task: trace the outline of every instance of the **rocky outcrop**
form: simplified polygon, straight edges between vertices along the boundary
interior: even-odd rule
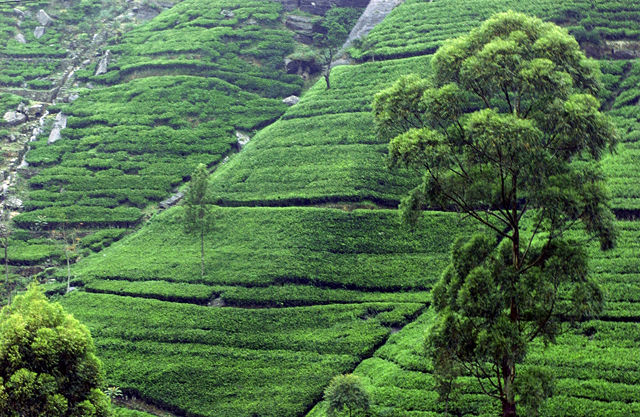
[[[108,71],[108,66],[110,59],[110,52],[108,49],[103,55],[100,60],[96,69],[95,76],[99,75],[104,74]]]
[[[61,130],[66,129],[67,120],[67,116],[59,112],[55,120],[54,125],[51,131],[48,139],[47,144],[51,144],[57,142],[61,137]]]
[[[21,33],[17,33],[14,38],[15,38],[16,41],[22,44],[26,44],[26,40],[23,34]]]
[[[237,147],[239,150],[243,148],[251,139],[251,137],[245,133],[240,131],[235,131],[235,135],[237,139]]]
[[[314,35],[319,29],[318,25],[319,19],[317,18],[292,14],[287,16],[285,22],[285,26],[296,33],[295,37],[297,41],[307,44],[312,44]]]
[[[293,59],[289,58],[285,60],[285,69],[288,74],[297,74],[306,81],[312,74],[315,74],[321,71],[322,67],[314,58],[302,59]]]
[[[25,18],[25,12],[17,8],[14,8],[13,11],[14,14],[21,20]]]
[[[36,17],[41,26],[47,26],[53,22],[51,18],[44,10],[40,9],[37,14]]]
[[[332,7],[366,7],[370,0],[277,0],[282,3],[285,11],[292,11],[298,9],[317,15],[323,15]]]
[[[27,120],[27,116],[24,114],[20,112],[16,111],[9,111],[4,114],[3,119],[5,123],[9,126],[15,126],[23,123]]]
[[[36,105],[29,106],[27,109],[27,113],[30,119],[34,118],[39,117],[43,114],[44,110],[44,105],[42,104],[34,104]]]
[[[342,49],[346,50],[354,40],[363,38],[365,36],[378,24],[398,5],[405,0],[371,0],[363,13],[351,31]]]
[[[44,35],[45,31],[45,27],[43,26],[37,26],[34,30],[34,37],[37,39],[39,39]]]
[[[281,101],[289,106],[292,106],[298,103],[300,99],[298,96],[293,95],[288,97],[287,97]]]
[[[166,210],[167,209],[177,204],[184,196],[183,192],[178,192],[167,199],[159,203],[159,207]]]

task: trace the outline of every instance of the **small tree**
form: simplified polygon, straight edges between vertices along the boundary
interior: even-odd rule
[[[109,417],[111,413],[109,401],[100,389],[103,382],[102,364],[96,356],[92,339],[87,328],[63,310],[59,304],[49,302],[36,285],[31,285],[26,293],[15,297],[12,303],[0,310],[0,417],[76,417],[80,416]]]
[[[77,260],[77,250],[80,239],[78,236],[78,231],[75,229],[69,229],[67,225],[63,221],[58,229],[51,230],[51,238],[60,241],[66,262],[67,276],[67,287],[66,292],[68,293],[70,289],[71,271],[70,266],[72,260]]]
[[[446,382],[463,372],[476,378],[483,392],[501,402],[503,417],[516,417],[516,403],[527,409],[527,415],[535,415],[535,410],[550,392],[550,381],[539,371],[517,380],[516,366],[525,359],[530,342],[536,339],[553,342],[567,319],[575,321],[596,315],[602,309],[603,297],[598,285],[588,278],[586,252],[579,242],[568,238],[566,232],[580,223],[587,233],[598,237],[603,250],[614,245],[613,216],[608,207],[607,194],[599,161],[605,149],[613,149],[617,138],[611,121],[600,112],[597,98],[599,70],[585,56],[574,39],[557,26],[515,12],[497,14],[467,36],[446,42],[431,60],[432,78],[425,81],[416,76],[402,78],[392,87],[376,95],[373,106],[379,136],[392,138],[389,149],[391,163],[416,169],[423,174],[423,181],[402,203],[405,220],[414,221],[424,205],[460,211],[484,226],[486,232],[454,243],[450,264],[433,290],[433,306],[439,315],[427,338],[438,380]]]
[[[343,375],[339,375],[333,378],[324,393],[324,398],[328,405],[327,412],[329,416],[334,416],[338,415],[346,410],[349,417],[360,415],[366,415],[370,406],[370,399],[359,378],[352,374],[347,374]]]
[[[185,230],[189,233],[197,234],[200,238],[201,272],[201,276],[204,277],[205,270],[204,265],[204,237],[211,224],[211,207],[208,190],[209,172],[204,164],[199,164],[192,175],[185,195],[184,208],[184,215],[183,219]]]
[[[10,234],[11,231],[9,223],[9,217],[5,207],[0,213],[0,246],[2,246],[4,253],[5,279],[5,287],[8,292],[9,290],[9,272],[8,253]]]
[[[351,28],[359,16],[358,10],[353,8],[348,8],[334,7],[328,10],[321,24],[323,32],[316,35],[314,41],[321,49],[320,55],[323,68],[323,75],[325,79],[327,89],[331,89],[330,76],[333,61],[346,39]]]

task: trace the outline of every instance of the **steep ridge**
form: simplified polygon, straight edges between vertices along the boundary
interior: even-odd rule
[[[375,26],[382,22],[387,15],[397,6],[405,0],[371,0],[363,13],[350,32],[346,41],[342,49],[347,50],[355,40],[364,38]]]
[[[474,226],[460,223],[455,213],[427,213],[414,233],[401,227],[395,210],[348,210],[350,202],[373,209],[375,203],[395,205],[417,178],[409,173],[391,173],[384,164],[386,145],[375,140],[371,127],[370,102],[372,94],[406,72],[425,73],[430,58],[419,57],[335,68],[335,88],[328,91],[319,82],[278,121],[261,130],[246,147],[213,175],[211,185],[218,203],[229,206],[216,209],[214,225],[207,235],[207,271],[203,278],[198,269],[198,240],[182,230],[180,206],[154,216],[140,231],[74,266],[75,282],[87,288],[64,297],[61,301],[93,330],[101,356],[106,360],[109,381],[140,397],[179,414],[199,416],[301,416],[321,399],[323,388],[333,375],[354,370],[366,380],[378,415],[432,417],[442,411],[429,388],[433,386],[430,365],[421,350],[423,331],[433,316],[422,312],[429,301],[429,290],[448,261],[448,249],[458,233],[469,234]],[[589,323],[596,333],[567,335],[551,352],[537,346],[530,361],[553,370],[560,382],[558,397],[545,408],[543,416],[596,415],[637,415],[637,327],[622,321],[638,317],[637,254],[640,231],[636,222],[620,222],[621,240],[619,249],[604,255],[593,250],[592,270],[607,287],[607,321]],[[637,121],[632,73],[613,66],[605,68],[608,86],[619,90],[612,106],[624,136],[626,150],[607,161],[613,171],[623,159],[635,160]],[[466,383],[460,414],[481,415],[495,411],[471,380]],[[452,36],[469,30],[465,25],[446,35],[446,24],[440,36]],[[226,308],[207,307],[212,299],[224,301]],[[326,203],[347,208],[300,207]],[[402,4],[390,16],[404,16]],[[324,415],[320,403],[310,415]],[[391,329],[411,323],[394,335]],[[465,8],[471,10],[478,2],[468,1]],[[630,162],[619,172],[632,172]],[[468,25],[479,24],[482,18],[477,16]],[[434,18],[422,9],[424,19]],[[136,77],[150,74],[136,71]]]

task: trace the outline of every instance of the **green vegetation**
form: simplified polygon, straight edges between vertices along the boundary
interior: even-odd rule
[[[187,232],[197,234],[200,238],[201,277],[204,278],[205,271],[204,262],[205,257],[204,248],[204,239],[205,233],[211,226],[211,209],[209,201],[210,199],[208,189],[209,172],[204,164],[200,164],[193,173],[185,195],[184,208],[184,225]]]
[[[58,109],[69,115],[68,127],[62,131],[62,138],[49,145],[46,137],[34,143],[27,157],[29,164],[39,170],[29,181],[30,191],[26,205],[29,211],[18,216],[16,224],[30,229],[38,218],[44,217],[49,225],[65,223],[95,227],[128,227],[140,221],[145,207],[164,198],[187,178],[200,162],[211,168],[232,151],[237,140],[233,130],[252,131],[279,117],[287,107],[280,99],[301,90],[302,80],[281,70],[284,56],[294,49],[292,35],[279,24],[281,5],[275,2],[219,1],[202,8],[196,0],[188,0],[119,38],[113,38],[112,59],[107,73],[93,77],[89,71],[79,72],[78,79],[117,85],[82,91],[81,98]]]
[[[96,356],[92,339],[86,327],[64,311],[58,303],[49,303],[37,286],[32,285],[25,294],[17,296],[10,305],[0,310],[0,417],[37,416],[66,417],[84,416],[107,417],[111,416],[110,404],[102,390],[103,378],[101,363]]]
[[[288,284],[392,292],[402,290],[429,290],[447,263],[449,246],[458,234],[468,235],[475,229],[452,213],[434,213],[421,220],[414,232],[402,227],[396,212],[391,210],[359,210],[348,212],[333,209],[305,208],[218,208],[212,211],[216,227],[205,236],[206,257],[204,279],[200,274],[200,266],[192,262],[200,250],[200,238],[184,232],[182,220],[182,206],[154,216],[141,231],[115,243],[97,256],[88,258],[72,269],[79,282],[89,282],[94,279],[137,281],[159,280],[176,283],[258,287],[274,286],[272,295],[283,301],[277,291],[277,285]]]
[[[316,83],[305,95],[298,104],[285,113],[282,119],[259,132],[239,155],[217,170],[212,176],[211,190],[216,203],[230,205],[305,205],[340,201],[353,202],[370,201],[394,207],[417,180],[414,173],[392,173],[385,163],[386,143],[375,137],[371,112],[371,101],[375,92],[388,86],[401,75],[420,71],[429,63],[429,56],[406,60],[364,64],[356,66],[339,66],[332,70],[332,88],[328,91],[322,83]]]
[[[434,53],[447,39],[456,37],[468,32],[495,13],[510,10],[527,13],[568,27],[579,40],[598,44],[607,40],[640,40],[640,5],[618,0],[609,0],[594,2],[587,0],[566,0],[561,2],[550,0],[540,0],[533,2],[524,2],[516,0],[453,0],[441,1],[407,0],[401,7],[397,7],[387,18],[370,33],[359,48],[352,48],[351,55],[358,59],[389,59]]]
[[[516,371],[525,359],[529,344],[539,338],[551,344],[562,331],[562,321],[577,322],[601,313],[603,297],[598,284],[587,277],[587,258],[579,242],[566,237],[565,232],[578,222],[599,239],[604,250],[614,245],[613,216],[608,207],[599,161],[605,149],[613,150],[617,136],[609,119],[598,111],[600,104],[592,94],[598,93],[598,73],[580,50],[577,41],[553,24],[511,11],[494,16],[467,35],[447,42],[433,55],[431,82],[411,77],[402,78],[393,87],[376,94],[373,106],[379,136],[392,138],[388,149],[392,163],[405,167],[414,167],[424,172],[423,182],[403,201],[403,214],[411,222],[425,206],[442,208],[455,207],[492,231],[455,242],[452,252],[452,262],[433,291],[433,305],[438,315],[436,324],[429,330],[428,341],[442,402],[447,400],[453,383],[461,376],[475,376],[485,394],[501,402],[503,417],[516,417],[518,407],[524,415],[538,415],[538,410],[551,391],[549,377],[537,370]],[[529,212],[530,228],[523,220]]]
[[[106,373],[109,381],[122,387],[125,393],[132,393],[171,410],[185,410],[198,416],[245,416],[253,414],[284,417],[300,415],[313,404],[314,400],[332,376],[352,368],[389,334],[389,329],[384,327],[403,323],[423,308],[422,304],[369,303],[297,308],[252,310],[229,308],[222,309],[108,295],[80,293],[75,292],[64,299],[65,306],[89,325],[95,335],[101,356],[110,365]]]
[[[70,83],[81,98],[48,107],[49,112],[70,115],[59,141],[48,145],[41,136],[26,157],[31,169],[16,189],[26,208],[16,219],[8,253],[11,270],[49,282],[44,287],[93,330],[98,354],[105,359],[106,380],[132,399],[117,404],[194,417],[304,416],[325,417],[328,404],[318,401],[334,376],[354,372],[370,396],[370,417],[437,417],[448,411],[458,416],[497,416],[500,408],[485,396],[476,378],[458,377],[456,393],[447,403],[439,402],[433,367],[424,350],[425,329],[434,324],[431,291],[451,259],[451,243],[479,231],[473,223],[455,213],[427,212],[411,232],[393,209],[421,181],[418,172],[389,170],[386,141],[376,137],[371,103],[374,94],[405,74],[430,77],[430,55],[448,39],[466,33],[497,11],[511,8],[552,20],[568,28],[589,52],[602,57],[619,56],[637,40],[637,4],[628,1],[546,0],[525,3],[508,0],[406,0],[352,52],[362,64],[334,67],[329,91],[323,79],[302,94],[303,83],[297,76],[283,74],[283,59],[299,54],[310,60],[313,48],[297,45],[283,25],[280,2],[268,0],[186,0],[169,9],[151,0],[61,3],[38,0],[16,6],[28,12],[19,29],[13,7],[0,6],[0,90],[45,95],[51,90],[34,90],[60,81],[61,70],[101,32],[87,52],[92,63],[80,65]],[[555,379],[555,393],[540,410],[541,417],[617,417],[638,415],[640,373],[637,365],[640,237],[638,175],[638,62],[600,59],[604,87],[599,97],[621,136],[617,153],[603,159],[615,214],[627,221],[616,221],[618,248],[602,253],[595,241],[588,247],[590,278],[599,284],[606,302],[601,316],[563,334],[549,347],[534,341],[518,371],[550,374]],[[184,231],[182,206],[157,213],[153,205],[179,190],[200,163],[213,172],[210,181],[214,227],[204,235],[205,274],[196,262],[203,240]],[[63,249],[49,235],[63,224],[79,229],[79,262],[71,267],[73,291],[65,296],[67,271],[50,267],[65,261]],[[35,12],[42,7],[55,19],[39,42],[32,39]],[[0,92],[0,108],[14,109],[23,98]],[[96,76],[97,62],[108,48],[111,58],[106,73]],[[115,417],[150,417],[145,413],[116,407]],[[253,138],[237,155],[236,130]],[[135,7],[141,15],[166,10],[137,28]],[[290,94],[302,95],[300,103],[288,109],[280,100]],[[568,238],[585,241],[584,231],[570,231]],[[16,44],[17,30],[26,35],[27,46]],[[0,127],[0,140],[18,130]],[[10,286],[27,278],[9,273]]]

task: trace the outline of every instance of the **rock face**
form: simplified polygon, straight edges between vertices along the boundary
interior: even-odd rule
[[[95,76],[99,75],[104,74],[108,71],[108,66],[110,59],[110,52],[108,49],[103,55],[100,60],[96,69]]]
[[[292,106],[298,103],[300,99],[299,98],[298,96],[292,95],[282,100],[283,102],[284,103],[290,106]]]
[[[44,35],[45,31],[45,27],[43,26],[37,26],[34,30],[34,37],[37,39],[39,39]]]
[[[355,39],[360,39],[364,37],[392,11],[395,7],[405,0],[371,0],[363,13],[351,31],[343,47],[343,51],[347,49]]]
[[[42,26],[47,26],[53,22],[51,18],[44,10],[40,9],[35,17]]]
[[[22,44],[26,44],[26,39],[25,39],[23,34],[19,33],[18,32],[15,36],[15,40],[20,43]]]
[[[250,140],[251,139],[249,135],[240,131],[235,131],[235,135],[237,139],[237,148],[242,149]]]
[[[17,8],[14,8],[13,11],[16,16],[21,20],[25,18],[25,13],[21,10]]]
[[[27,120],[27,116],[24,114],[20,112],[13,111],[9,111],[4,114],[3,119],[9,126],[15,126],[25,122]]]
[[[300,76],[305,80],[309,78],[310,75],[318,73],[322,68],[320,64],[316,62],[314,58],[310,58],[306,60],[304,59],[285,59],[285,67],[288,74],[296,74]]]
[[[177,204],[184,196],[183,192],[178,192],[167,199],[159,203],[159,207],[163,209],[167,209]]]
[[[32,118],[38,117],[42,115],[44,111],[44,105],[40,104],[34,104],[36,105],[29,106],[27,109],[27,113],[31,119]]]
[[[287,15],[285,23],[286,27],[290,29],[296,33],[296,40],[306,44],[311,44],[313,41],[313,35],[319,28],[316,27],[318,20],[318,18],[296,15]]]
[[[61,137],[61,130],[66,128],[67,120],[67,116],[59,112],[55,120],[54,125],[51,131],[48,139],[47,144],[51,144],[57,142]]]
[[[277,0],[282,3],[285,11],[291,11],[298,9],[317,15],[323,15],[332,7],[366,7],[369,3],[370,0]]]

